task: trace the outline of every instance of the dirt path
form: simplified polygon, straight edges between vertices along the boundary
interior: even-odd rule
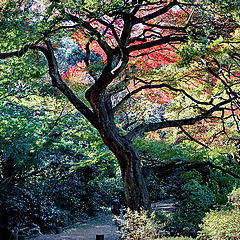
[[[96,235],[104,235],[104,240],[118,240],[120,236],[118,232],[117,234],[118,229],[114,222],[112,220],[112,215],[102,215],[100,216],[95,218],[86,222],[87,223],[82,223],[76,224],[70,228],[66,229],[64,229],[63,233],[59,234],[53,234],[43,235],[33,238],[29,238],[32,240],[96,240]]]
[[[80,223],[73,225],[75,226],[68,227],[64,229],[63,233],[59,234],[55,234],[41,235],[37,237],[33,238],[29,238],[29,240],[96,240],[96,235],[104,235],[104,240],[118,240],[120,236],[118,229],[116,225],[112,220],[114,216],[109,214],[107,215],[101,215],[93,219],[88,220],[84,223]],[[154,203],[152,205],[153,210],[157,211],[170,212],[176,210],[176,199],[167,199],[162,201]]]

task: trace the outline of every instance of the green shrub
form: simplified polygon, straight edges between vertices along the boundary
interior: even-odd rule
[[[229,201],[231,205],[240,210],[240,188],[238,189],[234,189],[228,196]]]
[[[198,239],[216,240],[236,240],[240,239],[240,207],[239,209],[240,203],[240,189],[239,189],[232,191],[232,192],[229,196],[230,204],[231,204],[233,208],[231,209],[215,211],[212,211],[206,214],[205,218],[203,220],[203,224],[199,226],[202,228],[202,229],[198,237]]]
[[[110,207],[111,204],[113,199],[119,199],[122,204],[124,201],[124,192],[122,180],[120,175],[116,174],[116,177],[110,178],[104,177],[106,178],[100,179],[98,180],[97,184],[99,188],[99,192],[101,196],[103,203]]]
[[[139,211],[141,212],[136,211],[132,211],[129,209],[127,209],[126,213],[124,216],[124,220],[117,218],[120,222],[121,226],[120,231],[122,235],[122,240],[151,240],[156,239],[157,235],[157,225],[155,222],[155,216],[153,212],[150,216],[148,216],[148,212],[144,210]]]
[[[168,227],[172,229],[171,234],[179,234],[185,236],[196,236],[198,230],[199,230],[198,226],[201,222],[203,217],[204,217],[206,212],[211,208],[214,203],[214,195],[210,188],[207,185],[201,184],[197,181],[192,179],[191,178],[182,188],[186,197],[180,201],[180,205],[178,209],[173,213],[173,217]]]
[[[240,239],[240,211],[236,209],[232,209],[234,210],[228,210],[212,211],[206,215],[206,216],[203,220],[203,224],[201,225],[202,229],[198,238],[198,239],[217,240],[235,240]]]

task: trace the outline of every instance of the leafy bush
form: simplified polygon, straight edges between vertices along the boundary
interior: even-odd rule
[[[138,138],[135,142],[143,159],[144,167],[144,173],[150,194],[151,200],[156,201],[167,199],[175,199],[179,207],[175,211],[170,213],[159,212],[155,213],[160,221],[165,223],[163,230],[166,234],[165,236],[177,236],[179,235],[195,237],[200,229],[199,225],[207,212],[219,205],[226,204],[228,200],[227,195],[238,181],[228,174],[227,174],[218,169],[213,168],[208,164],[209,162],[222,167],[233,172],[237,173],[239,166],[232,161],[226,154],[222,154],[218,149],[200,149],[193,143],[185,141],[177,145],[164,142],[154,141],[150,141],[145,138]]]
[[[96,176],[97,171],[94,165],[92,166],[88,166],[76,169],[76,170],[68,173],[68,168],[61,166],[61,170],[63,171],[62,175],[58,175],[51,179],[45,179],[38,183],[39,187],[42,191],[40,194],[44,195],[47,198],[52,200],[57,208],[62,210],[69,211],[68,221],[61,224],[68,224],[75,220],[87,215],[94,215],[99,209],[102,202],[97,184],[93,181]]]
[[[233,206],[238,209],[240,209],[240,188],[236,189],[235,189],[228,195],[229,203]]]
[[[117,199],[120,200],[121,203],[123,203],[125,199],[124,194],[124,192],[122,180],[120,175],[118,175],[114,178],[104,178],[99,180],[98,182],[99,192],[101,196],[103,203],[109,206],[112,202],[113,199]]]
[[[155,222],[155,216],[153,212],[150,216],[148,216],[148,212],[144,210],[139,211],[141,212],[133,211],[129,210],[131,209],[127,209],[126,213],[124,216],[124,220],[117,218],[120,222],[121,226],[120,231],[122,235],[121,239],[126,240],[133,240],[131,239],[138,240],[152,240],[156,238],[157,236],[157,225]]]
[[[103,203],[101,197],[99,188],[96,182],[94,182],[97,174],[97,170],[95,166],[88,166],[74,170],[76,171],[69,171],[69,166],[64,166],[61,164],[58,166],[49,166],[45,172],[40,173],[37,177],[33,176],[31,179],[31,184],[22,182],[17,184],[6,186],[6,189],[0,189],[0,232],[6,232],[5,236],[0,235],[0,239],[10,239],[6,237],[11,230],[16,228],[20,229],[28,226],[34,223],[38,225],[43,233],[44,232],[51,230],[57,226],[64,226],[86,218],[87,216],[96,214],[100,209],[100,207]],[[47,177],[50,173],[51,178]]]
[[[182,189],[187,196],[181,202],[180,208],[176,212],[174,215],[174,222],[178,227],[177,231],[187,235],[191,232],[198,230],[198,225],[201,221],[207,211],[213,206],[214,202],[214,194],[211,190],[207,185],[200,184],[197,180],[191,180],[184,185]]]
[[[165,237],[157,238],[159,234],[158,232],[159,230],[162,226],[162,224],[156,223],[155,213],[149,214],[147,211],[143,210],[139,211],[141,212],[133,211],[127,209],[127,211],[125,215],[124,214],[124,219],[117,218],[120,222],[120,231],[122,235],[121,239],[124,240],[178,240],[193,240],[192,238],[186,237]]]
[[[239,207],[240,203],[240,189],[238,189],[233,191],[230,195],[230,204],[231,202],[233,208],[231,209],[227,209],[211,211],[212,212],[207,213],[203,220],[203,224],[199,225],[202,229],[198,237],[198,239],[215,240],[236,240],[240,239],[240,211]]]
[[[206,215],[206,216],[203,220],[203,224],[201,225],[202,229],[202,231],[201,231],[198,239],[215,240],[235,240],[240,239],[240,211],[236,209],[231,209],[233,210],[228,210],[212,211]]]
[[[23,186],[15,185],[8,188],[0,192],[0,234],[1,232],[0,239],[8,239],[8,235],[12,229],[20,229],[28,226],[32,224],[36,224],[43,230],[50,229],[56,226],[58,219],[63,218],[64,212],[56,207],[53,201],[45,196],[41,195],[38,195],[36,191],[35,192]]]

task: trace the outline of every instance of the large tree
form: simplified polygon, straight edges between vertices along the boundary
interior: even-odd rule
[[[144,133],[169,128],[179,128],[191,139],[191,135],[183,127],[198,124],[206,124],[219,120],[224,124],[227,121],[229,127],[238,122],[238,110],[239,54],[237,45],[238,41],[238,17],[237,12],[239,5],[236,1],[166,0],[124,0],[104,1],[90,0],[86,1],[58,0],[26,0],[20,1],[8,1],[0,6],[3,10],[0,17],[2,34],[0,38],[1,49],[0,58],[5,65],[9,58],[20,57],[29,57],[33,54],[41,54],[45,57],[53,87],[66,96],[75,107],[99,132],[104,142],[115,155],[119,163],[125,188],[126,202],[128,207],[138,210],[142,207],[149,208],[149,197],[141,169],[141,159],[133,143],[134,139]],[[64,48],[65,53],[71,51],[70,57],[75,59],[68,71],[64,69],[62,61],[69,59],[59,57],[59,48],[63,39],[67,41],[71,37],[78,45],[80,49],[74,51],[72,44]],[[223,124],[222,131],[226,134],[227,127]],[[178,113],[170,115],[174,109]],[[238,130],[233,138],[237,138]]]

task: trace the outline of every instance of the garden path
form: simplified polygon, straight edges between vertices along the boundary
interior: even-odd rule
[[[84,223],[78,223],[73,226],[64,229],[63,233],[59,234],[53,234],[41,235],[37,237],[33,238],[30,238],[30,240],[96,240],[96,235],[104,235],[104,240],[118,240],[120,236],[121,235],[117,232],[118,230],[117,225],[112,221],[113,217],[112,215],[101,215],[97,217],[89,220]]]
[[[29,238],[29,240],[96,240],[96,235],[104,235],[104,240],[117,240],[120,238],[120,234],[118,233],[118,229],[117,225],[113,222],[113,215],[109,214],[105,214],[98,216],[85,222],[80,222],[72,226],[64,228],[63,233],[59,234],[46,234],[38,236],[39,237]],[[158,202],[152,204],[152,209],[156,211],[171,212],[177,209],[177,203],[175,199],[167,199],[162,201]]]

